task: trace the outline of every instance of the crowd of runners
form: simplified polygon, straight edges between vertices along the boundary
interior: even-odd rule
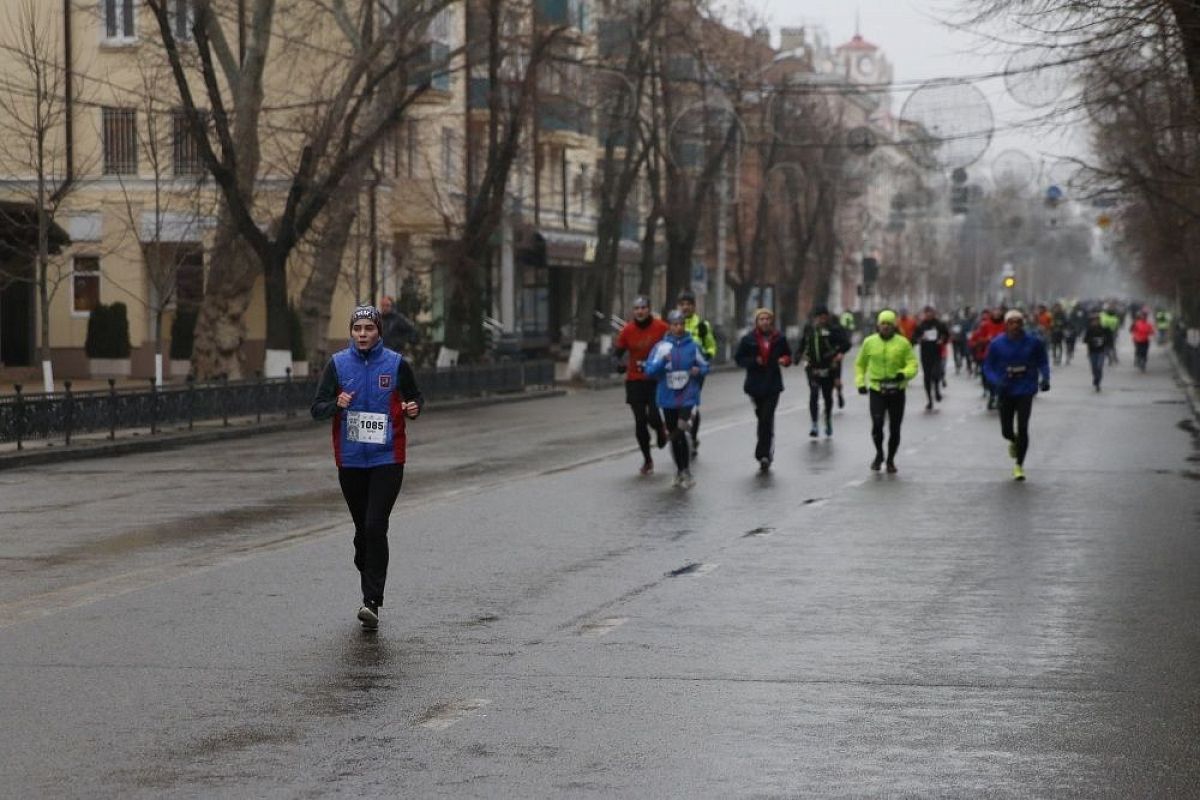
[[[1079,339],[1087,349],[1095,391],[1100,391],[1105,366],[1116,362],[1116,344],[1128,314],[1133,318],[1127,329],[1135,347],[1136,366],[1144,371],[1151,341],[1164,338],[1172,323],[1164,311],[1081,303],[1023,310],[998,307],[978,313],[964,308],[945,319],[929,306],[918,319],[904,311],[880,310],[867,326],[849,311],[836,318],[825,306],[815,307],[794,348],[777,326],[774,311],[762,307],[753,314],[753,326],[737,341],[733,359],[745,372],[744,391],[751,399],[757,420],[754,456],[762,472],[770,470],[774,455],[774,417],[784,388],[783,369],[801,366],[809,389],[810,438],[833,437],[833,408],[845,406],[843,372],[859,328],[863,336],[852,364],[854,388],[868,399],[874,453],[869,469],[895,474],[908,386],[921,374],[927,412],[943,401],[948,363],[952,356],[955,372],[978,375],[989,409],[997,409],[1003,438],[1008,441],[1014,479],[1023,480],[1034,396],[1050,389],[1051,364],[1071,363]],[[418,418],[425,403],[410,364],[390,340],[396,329],[391,308],[357,307],[350,318],[350,344],[326,363],[311,410],[313,418],[331,420],[333,451],[340,486],[354,525],[354,562],[360,574],[362,602],[355,615],[366,629],[378,628],[387,575],[389,518],[403,483],[407,423]],[[654,474],[653,446],[670,449],[675,469],[674,485],[686,489],[694,485],[690,462],[698,456],[703,386],[719,345],[712,325],[696,313],[695,295],[685,291],[663,319],[653,314],[648,298],[638,297],[613,346],[618,370],[625,373],[625,398],[633,413],[635,437],[642,456],[641,475]]]
[[[770,309],[757,309],[751,329],[736,342],[732,360],[745,371],[744,390],[751,400],[758,423],[754,455],[761,471],[769,471],[774,457],[774,418],[784,386],[783,370],[794,365],[802,367],[809,392],[810,437],[833,436],[833,409],[844,407],[843,368],[859,328],[863,337],[852,363],[854,388],[868,398],[874,454],[870,469],[898,473],[896,461],[909,386],[921,375],[926,411],[933,411],[943,399],[950,362],[956,374],[977,375],[988,410],[997,410],[1002,436],[1007,442],[1014,480],[1023,481],[1034,396],[1050,390],[1051,367],[1072,363],[1079,342],[1087,351],[1094,391],[1100,392],[1106,366],[1117,362],[1117,338],[1126,330],[1135,347],[1135,367],[1145,371],[1151,341],[1164,342],[1173,320],[1167,311],[1107,302],[1037,305],[1028,309],[999,306],[976,312],[968,306],[945,316],[927,306],[919,317],[885,308],[864,324],[850,311],[835,317],[825,306],[815,307],[792,349]],[[660,449],[670,444],[677,486],[692,487],[691,461],[697,456],[703,383],[717,348],[712,325],[696,314],[695,296],[685,290],[663,320],[653,315],[648,298],[636,298],[631,317],[614,341],[617,369],[625,373],[626,400],[633,412],[636,438],[642,455],[641,475],[654,473],[652,434]]]

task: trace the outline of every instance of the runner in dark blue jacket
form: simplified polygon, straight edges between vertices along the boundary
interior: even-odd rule
[[[755,455],[763,472],[769,470],[773,457],[774,418],[780,395],[784,389],[781,368],[791,365],[791,353],[786,338],[774,327],[774,312],[763,307],[755,312],[755,327],[741,339],[735,354],[735,362],[747,371],[743,389],[754,404],[757,421],[757,439]]]
[[[1028,429],[1034,396],[1040,391],[1050,391],[1050,366],[1044,342],[1040,337],[1027,334],[1024,329],[1024,316],[1019,310],[1010,310],[1004,315],[1005,334],[995,337],[989,345],[983,366],[984,377],[997,391],[1002,436],[1009,441],[1009,454],[1015,461],[1012,473],[1015,480],[1025,481],[1023,464],[1029,443]],[[1017,424],[1014,431],[1014,416]]]
[[[314,419],[332,419],[333,448],[341,489],[354,523],[354,563],[359,571],[363,601],[356,615],[365,629],[377,629],[384,592],[389,556],[387,535],[390,515],[402,484],[406,454],[406,420],[417,418],[424,402],[411,367],[401,355],[382,344],[380,311],[371,306],[356,307],[351,320],[351,346],[335,354],[326,366],[310,411]]]

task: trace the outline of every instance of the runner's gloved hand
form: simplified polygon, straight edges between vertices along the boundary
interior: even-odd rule
[[[621,374],[625,373],[627,368],[625,363],[617,358],[613,358],[613,368],[616,373]]]
[[[866,395],[868,394],[868,390],[866,386],[862,386],[858,387],[858,394],[862,395]]]
[[[1050,384],[1048,380],[1043,380],[1040,384],[1040,391],[1044,392],[1048,392],[1050,389]]]
[[[904,382],[907,380],[906,375],[902,372],[898,372],[895,377],[895,381]]]

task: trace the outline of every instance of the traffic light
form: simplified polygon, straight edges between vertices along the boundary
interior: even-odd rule
[[[877,281],[879,273],[879,260],[872,256],[864,256],[861,260],[863,275],[863,283],[868,285],[873,284]]]
[[[1015,276],[1011,275],[1005,275],[1003,278],[1003,285],[1005,289],[1011,289],[1015,287],[1017,282]]]

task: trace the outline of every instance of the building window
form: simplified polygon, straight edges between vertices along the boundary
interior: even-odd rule
[[[415,120],[409,119],[406,123],[406,154],[405,158],[407,174],[408,179],[416,178],[417,173],[417,164],[419,156],[418,152],[419,144],[417,125]]]
[[[201,174],[203,170],[203,163],[197,142],[190,127],[186,113],[182,110],[174,110],[172,114],[172,143],[173,171],[176,176],[191,176]]]
[[[103,174],[137,174],[137,142],[136,111],[132,109],[106,108],[102,108],[102,129],[104,153]]]
[[[99,258],[94,256],[75,256],[73,260],[72,283],[72,309],[75,314],[86,315],[99,306],[100,300],[100,265]]]
[[[194,0],[172,0],[168,8],[173,36],[179,41],[189,42],[193,40],[192,28],[194,21]]]
[[[106,39],[112,41],[132,41],[136,39],[135,23],[136,13],[136,0],[103,0]]]
[[[199,246],[185,246],[176,256],[175,299],[178,306],[182,308],[195,309],[199,307],[204,295],[204,252]]]

